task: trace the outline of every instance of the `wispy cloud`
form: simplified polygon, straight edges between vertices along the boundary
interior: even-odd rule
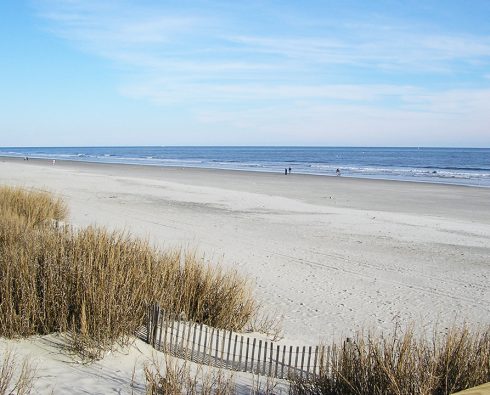
[[[437,119],[486,113],[486,103],[490,102],[489,89],[475,85],[473,78],[489,79],[487,70],[490,65],[490,37],[448,30],[399,24],[397,20],[382,24],[349,18],[311,21],[307,31],[305,21],[293,16],[278,18],[275,22],[288,21],[284,26],[269,28],[263,24],[251,23],[231,6],[217,5],[209,12],[192,8],[175,8],[162,3],[118,2],[101,2],[90,0],[47,0],[37,2],[38,15],[45,21],[48,30],[83,50],[109,60],[122,70],[119,91],[122,95],[165,105],[183,104],[195,110],[200,123],[225,122],[263,128],[278,124],[299,125],[322,123],[330,116],[336,119],[347,118],[339,123],[353,130],[369,120],[379,126],[385,122],[380,120],[410,119],[410,124],[432,123],[428,114]],[[269,15],[274,15],[274,9],[269,9]]]

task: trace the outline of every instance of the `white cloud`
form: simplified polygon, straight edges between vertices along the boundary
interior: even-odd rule
[[[427,140],[439,136],[442,130],[449,132],[487,133],[482,125],[488,123],[489,89],[463,88],[455,89],[445,82],[436,89],[419,81],[431,76],[441,79],[441,72],[454,76],[470,67],[490,64],[490,37],[450,32],[421,32],[413,28],[340,21],[329,21],[336,29],[335,34],[328,29],[320,29],[308,35],[281,34],[273,30],[259,34],[241,20],[218,13],[212,16],[166,8],[162,5],[149,7],[140,3],[98,2],[89,0],[53,1],[39,2],[39,13],[48,23],[49,30],[84,50],[110,60],[125,71],[118,90],[122,95],[163,105],[184,105],[197,114],[197,121],[203,124],[224,124],[228,127],[289,136],[292,140],[300,133],[307,133],[310,139],[323,144],[341,144],[343,140],[329,142],[340,132],[345,135],[363,132],[366,137],[365,145],[373,135],[380,141],[401,135],[407,140],[418,138]],[[359,75],[344,70],[350,68],[363,70]],[[480,72],[484,78],[490,79],[488,73]],[[387,82],[382,82],[389,70]],[[338,77],[343,83],[333,83]],[[360,84],[363,77],[369,81]]]

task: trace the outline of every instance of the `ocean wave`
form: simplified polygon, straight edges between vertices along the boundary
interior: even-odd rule
[[[319,154],[317,149],[310,151],[304,148],[281,149],[276,153],[272,148],[265,151],[258,148],[249,148],[238,151],[233,149],[205,147],[174,147],[158,149],[154,147],[106,147],[92,148],[88,147],[56,148],[27,148],[5,147],[5,150],[0,149],[0,155],[11,156],[28,156],[33,158],[69,160],[103,163],[114,163],[142,165],[190,167],[283,173],[284,168],[292,167],[292,173],[325,176],[335,176],[336,168],[340,169],[342,176],[352,177],[453,183],[490,186],[490,168],[487,164],[490,157],[490,151],[485,149],[484,156],[464,156],[466,151],[460,150],[456,157],[448,156],[443,157],[439,156],[431,157],[417,157],[418,153],[414,151],[412,156],[394,157],[391,152],[378,149],[367,159],[358,150],[346,148],[344,154],[333,157],[327,148]],[[369,153],[369,148],[361,151]],[[289,157],[288,161],[288,150],[292,153]]]

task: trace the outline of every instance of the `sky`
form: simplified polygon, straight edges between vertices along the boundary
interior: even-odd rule
[[[0,8],[0,146],[203,145],[401,146],[490,147],[490,0],[432,0],[253,1],[204,1],[1,0]]]

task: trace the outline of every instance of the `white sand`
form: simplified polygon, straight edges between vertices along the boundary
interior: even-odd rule
[[[133,166],[89,164],[70,162],[29,161],[1,158],[0,163],[0,183],[46,189],[62,195],[71,207],[71,222],[79,225],[98,224],[113,228],[130,230],[132,234],[149,238],[159,246],[181,246],[198,249],[210,260],[234,268],[255,280],[257,298],[268,311],[283,317],[283,344],[309,345],[341,335],[349,335],[361,327],[390,331],[397,321],[403,326],[413,321],[430,331],[436,323],[443,328],[449,324],[465,320],[474,325],[490,323],[490,189],[458,186],[327,177]]]

